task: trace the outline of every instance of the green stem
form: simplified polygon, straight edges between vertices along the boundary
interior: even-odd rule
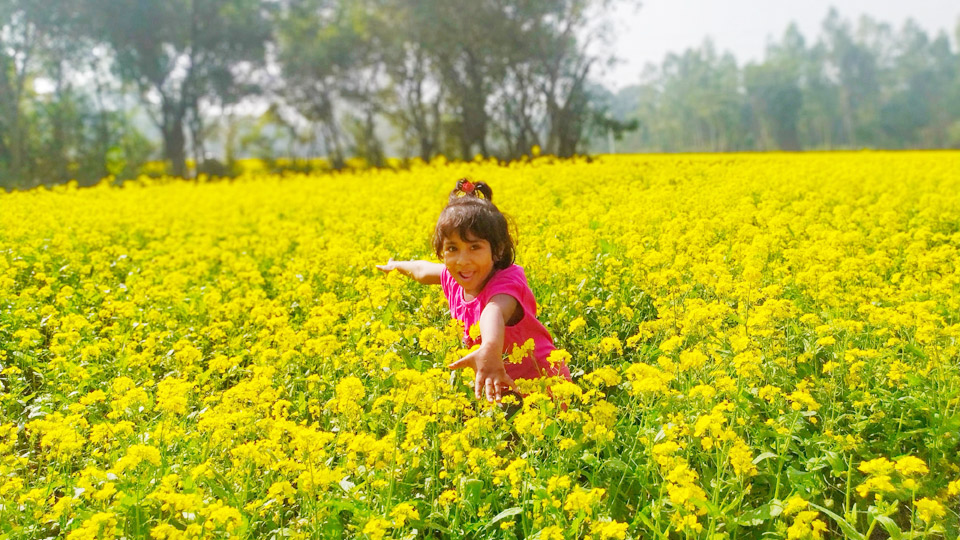
[[[853,456],[850,454],[847,464],[844,509],[845,514],[850,511],[851,492],[852,484],[852,468]]]
[[[779,499],[779,492],[781,484],[781,480],[782,472],[786,459],[785,455],[789,450],[792,443],[792,436],[799,414],[796,414],[795,416],[787,437],[786,447],[780,454],[777,475],[777,481],[775,487],[774,499]]]
[[[915,525],[916,521],[916,514],[915,510],[916,506],[916,490],[912,490],[911,497],[911,506],[910,529],[910,538],[914,538]]]
[[[872,538],[872,533],[876,525],[877,521],[875,517],[871,523],[864,537],[868,539]]]

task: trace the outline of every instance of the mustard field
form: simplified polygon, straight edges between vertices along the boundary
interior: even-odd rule
[[[232,182],[150,181],[0,194],[0,538],[238,538],[647,539],[958,538],[960,519],[960,152],[635,156],[569,161],[434,163],[402,171],[374,170],[310,176],[250,174]],[[522,404],[502,407],[473,399],[467,375],[444,366],[464,354],[440,288],[374,269],[391,258],[436,260],[429,245],[434,223],[457,179],[466,176],[491,184],[496,203],[517,225],[518,258],[538,299],[539,317],[568,356],[574,382],[530,381]]]

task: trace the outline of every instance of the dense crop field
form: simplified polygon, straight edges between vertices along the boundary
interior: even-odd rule
[[[371,171],[320,176],[252,176],[228,183],[160,182],[0,194],[0,538],[138,538],[617,538],[958,538],[960,496],[960,153],[859,153],[839,154],[610,157],[587,161],[420,165],[406,172]],[[445,364],[463,354],[440,289],[372,268],[390,258],[429,258],[432,225],[456,179],[466,175],[492,184],[497,204],[516,221],[521,263],[538,298],[541,319],[569,356],[574,382],[530,387],[520,410],[473,400],[460,372],[453,379]]]

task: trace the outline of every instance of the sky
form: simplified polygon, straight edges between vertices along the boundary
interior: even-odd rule
[[[946,31],[956,48],[956,29],[960,19],[960,1],[953,0],[644,0],[638,8],[621,5],[609,14],[615,37],[611,50],[623,61],[599,76],[600,80],[615,89],[640,82],[640,74],[647,63],[659,64],[668,53],[699,47],[709,35],[719,53],[731,51],[740,64],[762,60],[767,41],[780,39],[790,22],[796,22],[808,44],[816,41],[821,25],[831,7],[835,7],[843,18],[854,22],[865,14],[899,29],[908,18],[912,18],[933,37],[940,30]]]

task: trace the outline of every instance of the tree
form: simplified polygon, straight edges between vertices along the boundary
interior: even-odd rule
[[[173,175],[186,175],[186,124],[190,121],[197,160],[203,160],[202,102],[206,97],[227,101],[235,100],[252,89],[237,83],[243,69],[262,64],[270,31],[268,14],[259,0],[81,0],[90,16],[89,36],[103,38],[112,49],[116,60],[116,69],[122,78],[136,85],[144,105],[162,134],[164,155],[171,165]]]
[[[40,44],[38,21],[42,14],[38,4],[20,0],[0,0],[0,21],[6,21],[0,28],[0,160],[5,166],[8,185],[19,183],[27,168],[28,143],[27,128],[25,124],[24,103],[30,90],[27,83],[36,69],[36,57]]]
[[[868,122],[875,118],[880,80],[878,70],[877,57],[871,49],[859,43],[855,40],[849,23],[841,18],[836,10],[832,9],[823,24],[825,50],[830,72],[835,74],[839,89],[844,141],[852,147],[864,143],[869,143],[873,132]],[[866,18],[862,21],[862,26],[868,26],[873,22]]]
[[[341,2],[330,0],[295,0],[285,5],[278,19],[278,39],[277,58],[284,76],[284,84],[281,93],[294,110],[312,125],[318,126],[326,153],[334,168],[344,167],[348,144],[343,128],[342,116],[347,112],[339,110],[350,100],[364,108],[366,125],[373,132],[374,102],[363,103],[372,99],[380,67],[375,56],[374,36],[369,32],[368,4],[361,2]]]
[[[802,70],[806,55],[804,39],[795,24],[787,28],[782,43],[769,45],[764,63],[747,65],[744,70],[744,85],[747,98],[753,111],[762,147],[794,151],[801,149],[798,127],[800,112],[803,106],[803,94],[801,88]]]
[[[429,5],[419,0],[393,0],[384,3],[373,19],[381,50],[379,54],[387,80],[384,86],[382,112],[393,127],[398,130],[408,156],[416,154],[425,161],[430,159],[439,151],[442,137],[444,106],[447,96],[443,81],[439,74],[437,58],[429,48],[429,40],[420,39],[433,31],[435,24],[429,11]]]

